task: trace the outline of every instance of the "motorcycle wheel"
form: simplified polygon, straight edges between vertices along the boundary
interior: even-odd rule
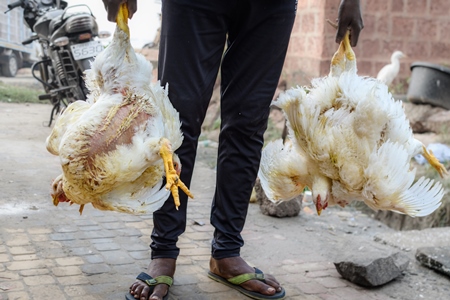
[[[13,51],[13,53],[11,53],[7,59],[6,63],[1,65],[2,75],[6,77],[15,77],[18,71],[19,67],[19,61],[16,55]]]

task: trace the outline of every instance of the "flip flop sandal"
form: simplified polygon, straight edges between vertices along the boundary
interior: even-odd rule
[[[247,290],[241,287],[240,284],[250,280],[259,280],[265,283],[265,278],[263,272],[257,268],[253,268],[255,269],[255,273],[245,273],[229,279],[226,279],[209,271],[208,273],[208,277],[216,281],[224,284],[231,288],[236,290],[245,295],[253,299],[261,300],[272,299],[284,299],[285,295],[285,290],[283,289],[279,292],[278,292],[271,296],[265,295],[255,292]]]
[[[173,279],[169,276],[162,275],[154,278],[147,274],[143,272],[136,277],[136,279],[140,280],[145,283],[150,287],[150,294],[153,293],[154,288],[155,286],[160,284],[164,284],[168,285],[169,289],[173,283]],[[136,300],[139,298],[134,298],[134,297],[129,291],[126,295],[125,299],[128,300]],[[166,294],[163,298],[163,300],[167,300],[169,296],[169,292],[168,290]]]

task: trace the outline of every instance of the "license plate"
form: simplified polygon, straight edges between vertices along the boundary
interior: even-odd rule
[[[96,56],[101,52],[102,52],[104,48],[100,41],[92,41],[88,42],[79,44],[71,45],[71,50],[75,60],[79,60],[87,58],[95,57]]]

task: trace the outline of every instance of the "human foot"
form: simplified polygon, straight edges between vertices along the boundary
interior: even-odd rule
[[[265,295],[269,299],[280,299],[284,297],[284,291],[276,279],[272,275],[264,274],[264,280],[258,279],[251,279],[240,284],[227,281],[230,279],[243,274],[251,274],[260,271],[250,266],[240,257],[231,257],[218,260],[211,258],[210,261],[210,277],[215,280],[219,280],[220,282],[224,283],[231,287],[242,287],[236,289],[252,298],[265,298],[260,296]],[[260,274],[253,276],[259,278]],[[256,297],[255,293],[260,295]],[[251,292],[249,294],[245,291]]]
[[[130,288],[130,293],[135,299],[144,300],[161,300],[168,292],[169,286],[166,284],[159,284],[154,286],[153,293],[151,293],[152,288],[144,282],[140,280],[138,280],[132,284]],[[164,275],[173,278],[175,272],[176,264],[176,260],[169,258],[161,258],[157,259],[153,259],[150,264],[147,270],[147,274],[148,274],[154,278],[158,276]]]

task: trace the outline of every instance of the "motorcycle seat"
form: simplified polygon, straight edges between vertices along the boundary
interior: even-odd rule
[[[72,12],[74,13],[70,13],[62,14],[52,20],[51,21],[49,26],[50,28],[50,32],[54,32],[64,24],[66,20],[72,17],[77,16],[82,16],[82,15],[91,17],[91,14],[84,12]],[[63,17],[64,15],[64,19]]]

